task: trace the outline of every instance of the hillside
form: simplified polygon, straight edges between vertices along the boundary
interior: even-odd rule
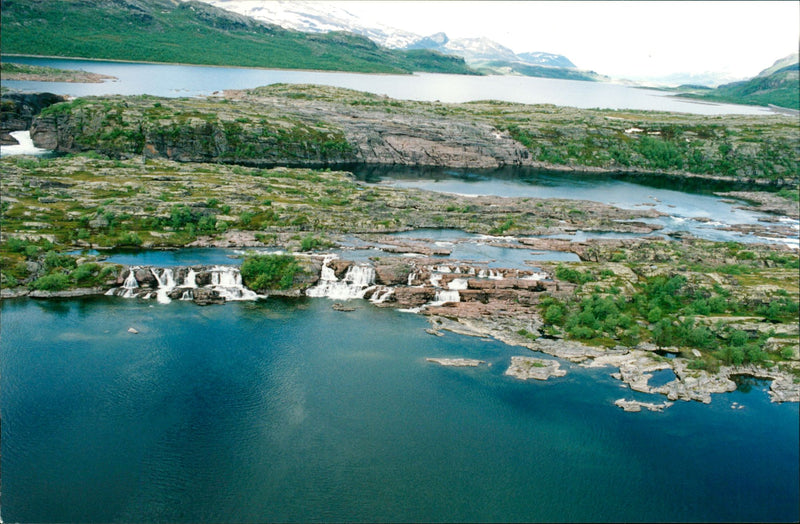
[[[701,93],[695,92],[682,94],[681,96],[717,101],[756,105],[773,105],[785,108],[800,110],[800,66],[797,53],[777,61],[774,65],[749,80],[722,85],[713,90]]]
[[[33,122],[30,135],[37,146],[69,153],[93,151],[115,158],[163,158],[185,162],[220,162],[255,166],[364,164],[487,168],[526,166],[575,171],[690,174],[783,184],[797,184],[799,136],[795,118],[785,116],[724,115],[715,117],[636,111],[584,110],[573,108],[488,101],[460,104],[402,101],[372,94],[330,87],[278,84],[242,92],[226,91],[226,98],[165,99],[145,96],[86,98],[48,107]]]
[[[512,62],[497,60],[492,60],[481,62],[472,62],[470,65],[480,72],[487,74],[509,74],[543,78],[564,79],[568,80],[589,81],[610,81],[609,77],[595,73],[594,71],[584,71],[573,68],[536,65],[518,62]]]
[[[331,70],[383,73],[408,73],[416,71],[475,74],[462,59],[429,51],[408,51],[384,49],[365,37],[343,32],[311,34],[288,30],[195,1],[181,2],[174,0],[99,0],[95,3],[76,0],[3,0],[2,5],[2,50],[4,54],[21,54],[125,60],[273,68]]]

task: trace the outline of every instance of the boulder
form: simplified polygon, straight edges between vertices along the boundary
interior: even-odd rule
[[[203,288],[193,289],[193,300],[196,304],[201,305],[221,304],[225,303],[225,298],[220,296],[219,292],[215,290]]]

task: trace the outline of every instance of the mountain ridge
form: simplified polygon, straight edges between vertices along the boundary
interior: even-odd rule
[[[4,54],[18,54],[212,65],[407,74],[417,71],[468,74],[476,74],[462,59],[430,51],[410,51],[384,48],[365,37],[350,33],[336,32],[313,34],[290,30],[193,0],[99,0],[92,2],[77,0],[3,0],[2,5],[2,41]]]
[[[451,39],[443,31],[429,35],[419,35],[382,24],[365,22],[345,9],[312,1],[289,1],[281,0],[262,3],[257,3],[238,0],[201,0],[215,6],[286,28],[315,33],[337,30],[350,32],[364,36],[381,45],[391,48],[412,50],[425,49],[462,57],[468,65],[475,63],[483,65],[489,61],[499,61],[537,66],[545,66],[567,68],[577,68],[568,58],[554,53],[528,52],[519,54],[497,42],[484,37],[475,37]]]

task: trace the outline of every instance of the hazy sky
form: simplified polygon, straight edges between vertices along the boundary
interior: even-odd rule
[[[338,6],[364,18],[423,35],[444,31],[452,38],[485,36],[517,52],[540,51],[563,54],[581,68],[620,78],[663,76],[672,73],[690,73],[719,72],[742,78],[754,76],[780,58],[797,51],[800,44],[800,2],[795,0],[771,2],[757,1],[710,2],[684,1],[673,2],[617,1],[422,1],[361,0],[333,2]]]

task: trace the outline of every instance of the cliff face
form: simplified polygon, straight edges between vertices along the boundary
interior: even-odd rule
[[[53,104],[65,101],[64,97],[50,93],[9,93],[3,95],[0,104],[0,143],[5,145],[18,143],[8,134],[11,132],[29,129],[35,116],[39,114],[43,109]]]
[[[297,98],[262,91],[254,93],[234,93],[235,99],[178,100],[143,97],[83,99],[48,110],[33,122],[31,133],[34,143],[41,147],[67,152],[94,150],[117,158],[139,156],[170,159],[185,162],[218,162],[263,165],[283,164],[308,165],[351,163],[386,164],[490,168],[529,163],[529,153],[523,146],[490,124],[422,112],[395,111],[390,102],[378,100],[371,104],[360,105],[332,99]]]
[[[68,152],[93,150],[114,158],[145,157],[183,161],[244,164],[258,167],[276,165],[314,166],[354,163],[369,164],[488,168],[524,166],[575,171],[689,174],[780,185],[797,184],[800,143],[796,121],[786,116],[729,115],[708,117],[673,113],[611,111],[487,101],[453,104],[397,100],[373,94],[322,86],[278,84],[246,91],[232,91],[206,98],[176,99],[145,96],[88,98],[49,107],[33,122],[32,137],[36,146]]]

